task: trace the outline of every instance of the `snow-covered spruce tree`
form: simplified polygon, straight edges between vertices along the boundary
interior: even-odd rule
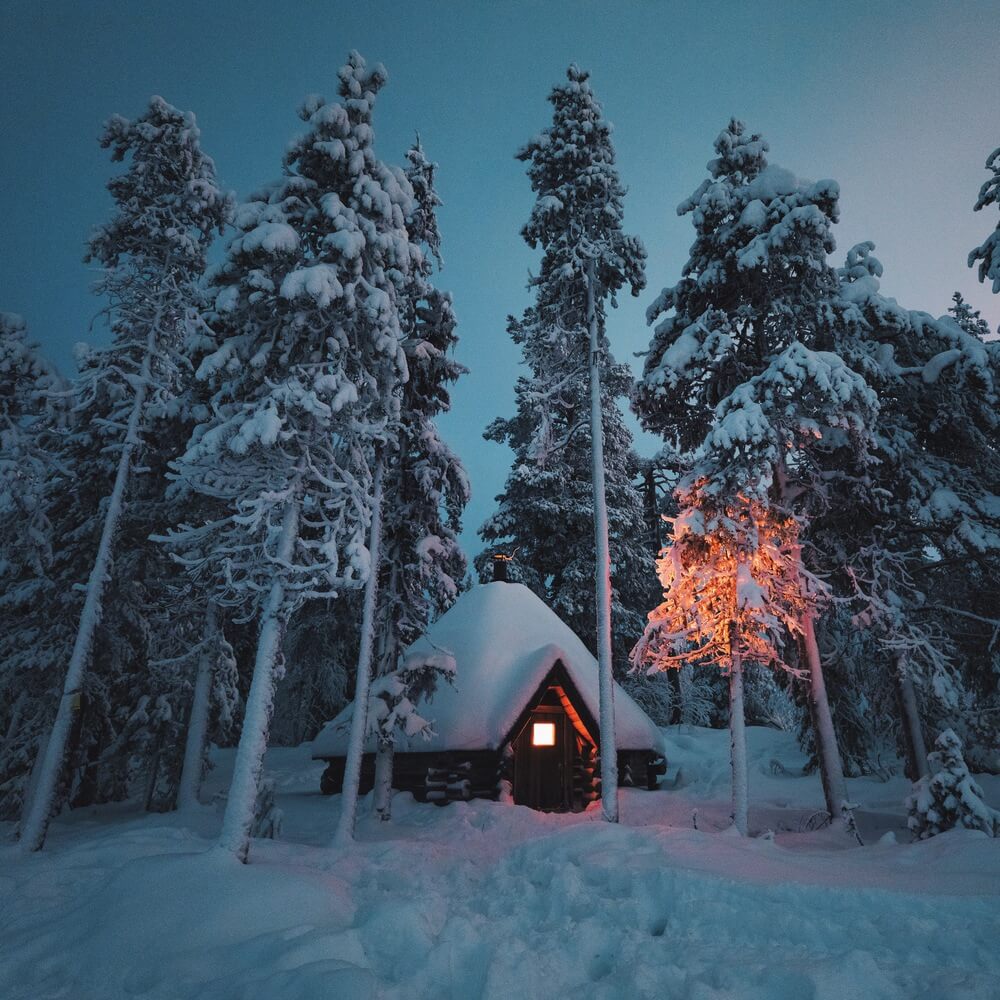
[[[215,278],[218,348],[202,362],[198,374],[212,389],[211,409],[176,466],[176,474],[192,489],[224,504],[224,515],[206,523],[180,526],[170,542],[196,578],[210,578],[219,603],[239,606],[245,618],[260,617],[252,680],[219,847],[246,862],[270,719],[283,630],[288,617],[302,601],[328,598],[366,583],[371,557],[365,535],[379,509],[375,495],[384,443],[393,441],[399,413],[398,387],[407,377],[399,308],[411,272],[422,256],[404,227],[413,196],[404,175],[376,159],[371,121],[376,97],[387,77],[381,64],[370,69],[354,51],[340,71],[339,102],[309,97],[299,112],[309,129],[286,152],[284,176],[236,210],[238,232]],[[367,705],[368,683],[363,677],[356,686],[361,705]]]
[[[413,209],[407,221],[410,237],[424,247],[423,265],[414,269],[404,301],[403,324],[409,379],[402,391],[398,446],[388,454],[384,503],[385,513],[378,626],[377,672],[383,679],[373,721],[378,730],[375,797],[376,812],[383,821],[390,818],[393,751],[400,734],[407,740],[426,730],[407,717],[404,709],[415,708],[432,689],[437,675],[408,664],[405,682],[398,673],[402,650],[424,633],[433,619],[451,607],[458,595],[468,566],[458,540],[462,514],[470,495],[467,475],[459,458],[442,439],[434,419],[450,408],[449,387],[467,370],[451,356],[458,339],[451,297],[431,284],[432,262],[442,265],[436,209],[440,202],[434,187],[435,165],[428,161],[419,140],[407,151],[407,175],[414,193]]]
[[[970,252],[968,262],[969,266],[973,267],[978,263],[978,274],[980,282],[991,281],[993,293],[1000,293],[1000,220],[995,229],[986,239],[984,243]],[[1000,148],[996,148],[987,158],[985,168],[993,174],[984,182],[980,190],[974,209],[979,211],[990,205],[1000,206]]]
[[[876,429],[877,462],[867,471],[868,490],[838,497],[819,521],[825,549],[839,551],[848,580],[841,592],[853,598],[856,622],[877,634],[897,686],[908,769],[914,780],[927,772],[920,704],[936,729],[955,725],[972,737],[977,729],[975,703],[987,707],[997,694],[990,645],[998,620],[990,599],[1000,585],[1000,514],[994,488],[1000,480],[1000,451],[997,447],[1000,349],[983,341],[984,325],[957,295],[950,315],[935,319],[925,313],[907,311],[878,291],[882,268],[869,242],[853,247],[841,272],[841,295],[846,304],[839,350],[878,392],[882,401]]]
[[[827,500],[826,470],[837,467],[840,475],[857,480],[868,461],[869,430],[878,401],[863,380],[833,351],[838,321],[837,276],[826,260],[834,245],[831,227],[837,218],[838,187],[833,181],[803,182],[786,170],[766,163],[767,142],[734,119],[717,139],[708,177],[677,211],[692,215],[696,237],[679,283],[663,290],[646,314],[656,326],[633,404],[644,426],[697,457],[688,483],[707,478],[715,495],[728,503],[739,497],[798,520],[802,545],[809,542],[809,519]],[[815,631],[816,600],[805,601],[797,632],[809,677],[810,701],[828,810],[852,825]],[[819,585],[802,556],[812,552],[805,546],[798,557],[803,595],[813,595]]]
[[[86,475],[107,498],[75,527],[75,539],[85,546],[99,524],[77,629],[64,680],[62,694],[33,795],[21,825],[21,843],[27,851],[41,848],[56,801],[58,781],[85,682],[103,614],[105,593],[114,574],[116,545],[151,413],[170,396],[175,373],[173,355],[189,323],[210,242],[228,217],[229,201],[216,184],[213,162],[202,153],[195,119],[154,96],[144,114],[133,122],[117,115],[107,122],[100,142],[116,162],[128,161],[128,168],[107,183],[117,209],[112,219],[92,234],[85,259],[105,269],[95,291],[107,299],[112,332],[112,345],[94,354],[82,368],[67,449],[77,457],[77,475]]]
[[[947,728],[937,739],[934,752],[929,755],[931,772],[915,783],[913,793],[907,801],[909,815],[908,824],[915,840],[926,839],[951,829],[960,828],[983,831],[990,837],[1000,837],[1000,812],[992,808],[985,802],[983,791],[970,773],[962,752],[962,744],[955,732]]]
[[[521,346],[531,376],[518,380],[518,414],[511,420],[494,421],[485,436],[511,444],[516,460],[496,515],[480,530],[484,539],[514,550],[530,581],[581,636],[595,635],[601,683],[600,734],[603,814],[610,821],[617,821],[617,780],[612,681],[614,597],[612,575],[619,581],[619,611],[627,610],[622,587],[643,578],[643,506],[633,483],[635,466],[630,437],[616,404],[631,382],[626,368],[613,363],[606,335],[606,306],[626,284],[635,295],[644,287],[644,248],[639,240],[622,232],[624,188],[617,174],[610,126],[592,92],[588,74],[573,65],[567,70],[567,82],[554,88],[549,98],[554,107],[552,124],[519,151],[537,198],[522,233],[529,246],[543,250],[540,271],[531,281],[536,300],[520,321],[511,321],[510,333]]]
[[[51,718],[52,651],[43,609],[51,609],[56,585],[50,576],[54,534],[45,499],[54,474],[53,437],[57,432],[61,407],[55,404],[63,387],[57,374],[38,352],[37,346],[27,340],[25,322],[16,314],[0,312],[0,819],[15,819],[20,815],[32,766]]]

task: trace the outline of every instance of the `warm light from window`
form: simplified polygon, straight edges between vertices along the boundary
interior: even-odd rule
[[[534,723],[532,733],[532,746],[555,746],[555,723]]]

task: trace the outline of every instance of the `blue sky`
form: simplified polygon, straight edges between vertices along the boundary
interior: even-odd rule
[[[493,416],[511,413],[519,356],[505,335],[505,316],[527,304],[526,279],[537,258],[517,235],[530,209],[532,193],[514,151],[550,119],[546,95],[572,60],[591,70],[593,85],[614,125],[620,172],[628,187],[626,227],[642,237],[649,251],[647,292],[638,300],[625,299],[608,327],[615,351],[624,360],[648,344],[644,308],[662,285],[675,282],[691,241],[691,226],[674,209],[702,180],[713,140],[730,116],[740,117],[771,142],[771,159],[808,178],[836,178],[842,191],[837,259],[857,240],[872,239],[885,266],[883,289],[907,307],[941,314],[957,288],[997,327],[1000,303],[966,266],[967,253],[996,225],[996,212],[972,213],[988,153],[1000,143],[997,3],[789,3],[547,2],[261,2],[229,0],[118,3],[5,0],[0,7],[0,219],[0,308],[22,313],[47,353],[68,373],[77,340],[106,341],[107,330],[90,324],[99,306],[89,290],[95,274],[80,262],[87,232],[111,210],[104,184],[113,167],[95,140],[110,113],[138,115],[153,92],[198,116],[204,147],[215,159],[221,181],[241,195],[279,174],[282,151],[301,125],[294,112],[306,93],[336,94],[336,70],[352,47],[387,66],[390,78],[375,115],[380,156],[398,163],[416,128],[439,169],[445,264],[439,284],[454,291],[462,339],[458,356],[472,371],[454,391],[454,409],[442,426],[469,466],[475,496],[466,518],[469,553],[479,550],[475,529],[489,513],[509,467],[509,452],[480,435]],[[656,442],[640,437],[639,450],[651,451]]]

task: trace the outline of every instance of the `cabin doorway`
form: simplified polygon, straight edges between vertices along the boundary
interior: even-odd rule
[[[572,754],[575,732],[562,706],[539,705],[530,714],[528,720],[515,744],[514,781],[514,802],[544,811],[566,811],[572,807]]]

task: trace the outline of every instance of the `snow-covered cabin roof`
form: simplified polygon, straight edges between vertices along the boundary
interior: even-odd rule
[[[408,749],[415,751],[498,749],[553,666],[561,661],[594,719],[599,718],[599,684],[596,660],[576,634],[533,591],[518,583],[495,582],[470,588],[406,653],[450,653],[455,659],[454,687],[441,680],[431,701],[418,707],[421,715],[433,723],[434,736],[427,740],[416,737]],[[619,750],[660,749],[661,731],[617,683],[615,687],[616,744]],[[313,758],[345,756],[353,704],[348,706],[320,732],[313,744]],[[370,735],[366,749],[374,751],[374,740]]]

